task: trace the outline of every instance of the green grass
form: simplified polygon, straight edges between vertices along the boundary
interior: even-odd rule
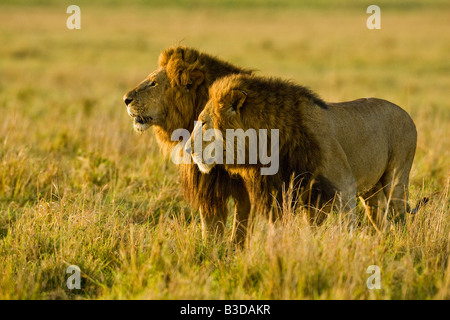
[[[3,5],[24,6],[42,6],[67,7],[74,4],[81,6],[91,6],[115,8],[147,8],[151,9],[170,8],[196,9],[203,8],[209,8],[231,10],[263,8],[268,9],[297,9],[306,10],[310,9],[317,10],[335,10],[339,9],[352,10],[364,10],[370,5],[375,3],[365,0],[350,0],[342,1],[318,0],[169,0],[165,1],[153,0],[134,0],[130,1],[116,0],[103,0],[99,1],[79,0],[75,2],[70,0],[4,0]],[[444,0],[435,0],[431,2],[427,2],[422,0],[410,0],[406,1],[398,0],[378,0],[375,5],[391,10],[424,10],[430,9],[448,8],[448,1]]]
[[[427,8],[428,2],[416,0],[408,8],[382,6],[382,30],[366,30],[365,2],[347,3],[340,8],[327,8],[322,0],[311,11],[305,2],[274,6],[269,2],[254,7],[247,2],[234,9],[234,1],[192,9],[183,4],[160,7],[140,3],[137,7],[107,6],[82,4],[82,30],[67,30],[65,7],[50,1],[51,7],[40,6],[38,1],[20,2],[34,7],[9,5],[0,8],[0,34],[4,43],[0,49],[0,298],[5,299],[296,299],[450,299],[450,224],[449,211],[450,105],[448,97],[450,63],[448,59],[450,26],[446,1]],[[429,195],[432,201],[415,218],[385,234],[377,234],[365,218],[352,237],[338,224],[338,217],[332,217],[321,227],[310,227],[305,221],[303,212],[287,213],[282,221],[273,224],[262,217],[256,218],[247,247],[238,250],[226,241],[206,244],[202,241],[199,217],[181,198],[175,165],[162,155],[151,131],[141,136],[135,134],[122,101],[123,94],[156,68],[159,51],[180,42],[214,54],[239,65],[259,70],[259,74],[286,77],[311,88],[327,101],[340,101],[370,96],[385,98],[401,106],[410,113],[418,128],[418,147],[411,175],[411,203]],[[83,275],[81,290],[68,290],[66,268],[71,264],[80,266]],[[381,270],[381,290],[367,290],[367,267],[377,264]]]

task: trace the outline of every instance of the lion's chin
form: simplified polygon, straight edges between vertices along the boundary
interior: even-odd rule
[[[148,123],[141,123],[134,120],[134,128],[136,132],[141,133],[150,128],[151,124],[147,122]]]
[[[207,174],[211,172],[212,168],[214,167],[213,165],[203,164],[197,164],[199,168],[199,170],[203,173]]]
[[[200,171],[201,172],[206,174],[210,173],[210,172],[214,166],[214,164],[209,164],[202,162],[202,160],[201,159],[197,159],[197,156],[195,155],[191,155],[194,162],[198,167]]]

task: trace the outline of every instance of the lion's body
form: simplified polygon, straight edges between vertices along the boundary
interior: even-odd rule
[[[373,98],[337,103],[326,103],[306,88],[285,81],[253,76],[237,75],[223,78],[214,83],[210,90],[210,100],[198,119],[207,123],[202,130],[214,127],[226,135],[226,129],[279,129],[279,170],[274,176],[264,176],[260,174],[261,163],[250,165],[225,164],[225,169],[242,177],[251,193],[252,202],[262,203],[266,210],[272,203],[272,193],[277,191],[279,202],[281,190],[287,186],[293,174],[303,180],[301,185],[314,191],[306,196],[322,206],[335,200],[333,196],[338,195],[340,207],[350,212],[354,211],[357,194],[371,199],[365,202],[371,206],[380,205],[380,194],[384,193],[399,215],[403,215],[407,208],[408,184],[409,174],[416,149],[416,131],[414,123],[407,113],[397,106],[387,101]]]
[[[172,133],[178,129],[186,129],[192,131],[194,123],[209,98],[208,93],[209,86],[216,80],[221,77],[232,74],[243,73],[250,74],[250,71],[232,65],[219,59],[186,47],[174,47],[163,51],[159,58],[159,68],[152,73],[134,89],[130,91],[124,96],[124,100],[127,105],[129,115],[133,117],[136,131],[141,132],[153,126],[159,145],[167,154],[180,142],[172,140]],[[227,217],[227,199],[231,196],[235,201],[236,215],[242,215],[247,216],[250,209],[248,194],[242,181],[239,177],[232,177],[220,165],[210,174],[206,175],[200,172],[195,164],[179,164],[181,183],[186,200],[193,206],[200,209],[204,237],[208,228],[213,232],[222,233]]]
[[[389,184],[394,172],[397,171],[396,177],[400,177],[403,171],[408,175],[411,168],[415,152],[417,136],[415,125],[407,113],[396,105],[384,100],[373,98],[365,98],[352,101],[339,103],[328,103],[328,110],[316,113],[315,117],[310,113],[311,120],[307,122],[310,129],[316,128],[315,133],[320,145],[328,145],[324,138],[328,139],[328,144],[333,142],[342,149],[355,181],[358,194],[363,194],[369,191],[380,181],[383,185]],[[332,157],[336,157],[337,152],[332,145],[323,150],[325,158],[331,158],[328,162],[331,167]],[[400,181],[407,187],[408,180]],[[323,126],[317,128],[318,123]],[[331,154],[326,156],[326,152]]]

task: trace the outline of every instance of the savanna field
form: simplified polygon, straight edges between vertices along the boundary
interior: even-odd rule
[[[201,1],[162,5],[151,1],[125,5],[116,0],[100,5],[81,0],[81,30],[69,30],[66,26],[68,1],[3,1],[0,5],[0,230],[0,299],[450,299],[450,101],[450,4],[446,1],[377,2],[381,9],[381,30],[368,30],[366,26],[368,2],[360,1],[329,5],[327,1]],[[321,226],[310,226],[302,210],[286,211],[282,221],[272,222],[260,215],[255,219],[248,242],[241,248],[228,241],[232,230],[228,227],[225,239],[214,243],[203,242],[199,214],[182,199],[176,167],[158,147],[152,129],[139,136],[134,130],[121,97],[156,68],[159,52],[176,43],[191,46],[241,66],[256,69],[258,75],[272,75],[290,79],[315,91],[325,100],[334,102],[366,97],[384,98],[404,108],[416,123],[418,134],[417,150],[410,178],[410,202],[413,206],[425,195],[432,200],[415,216],[385,232],[377,232],[366,218],[362,204],[358,205],[359,226],[352,235],[338,223],[338,214],[332,216]],[[78,265],[82,273],[81,289],[68,290],[66,283],[68,265]],[[377,265],[381,272],[381,288],[369,290],[366,284],[370,265]]]

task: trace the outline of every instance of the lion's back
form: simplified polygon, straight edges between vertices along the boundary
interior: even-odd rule
[[[344,140],[349,138],[353,135],[358,139],[384,140],[383,142],[389,145],[394,145],[400,143],[405,147],[411,146],[415,147],[417,136],[415,124],[409,114],[403,109],[397,105],[386,100],[375,98],[363,98],[356,100],[338,103],[329,103],[331,116],[330,116],[335,125],[336,134],[343,135]]]
[[[329,103],[328,116],[328,122],[331,136],[336,139],[343,149],[355,176],[361,186],[369,186],[380,178],[388,168],[395,167],[402,170],[412,164],[417,142],[417,133],[415,125],[408,113],[398,106],[386,100],[374,98],[364,98],[352,101],[337,103]]]

